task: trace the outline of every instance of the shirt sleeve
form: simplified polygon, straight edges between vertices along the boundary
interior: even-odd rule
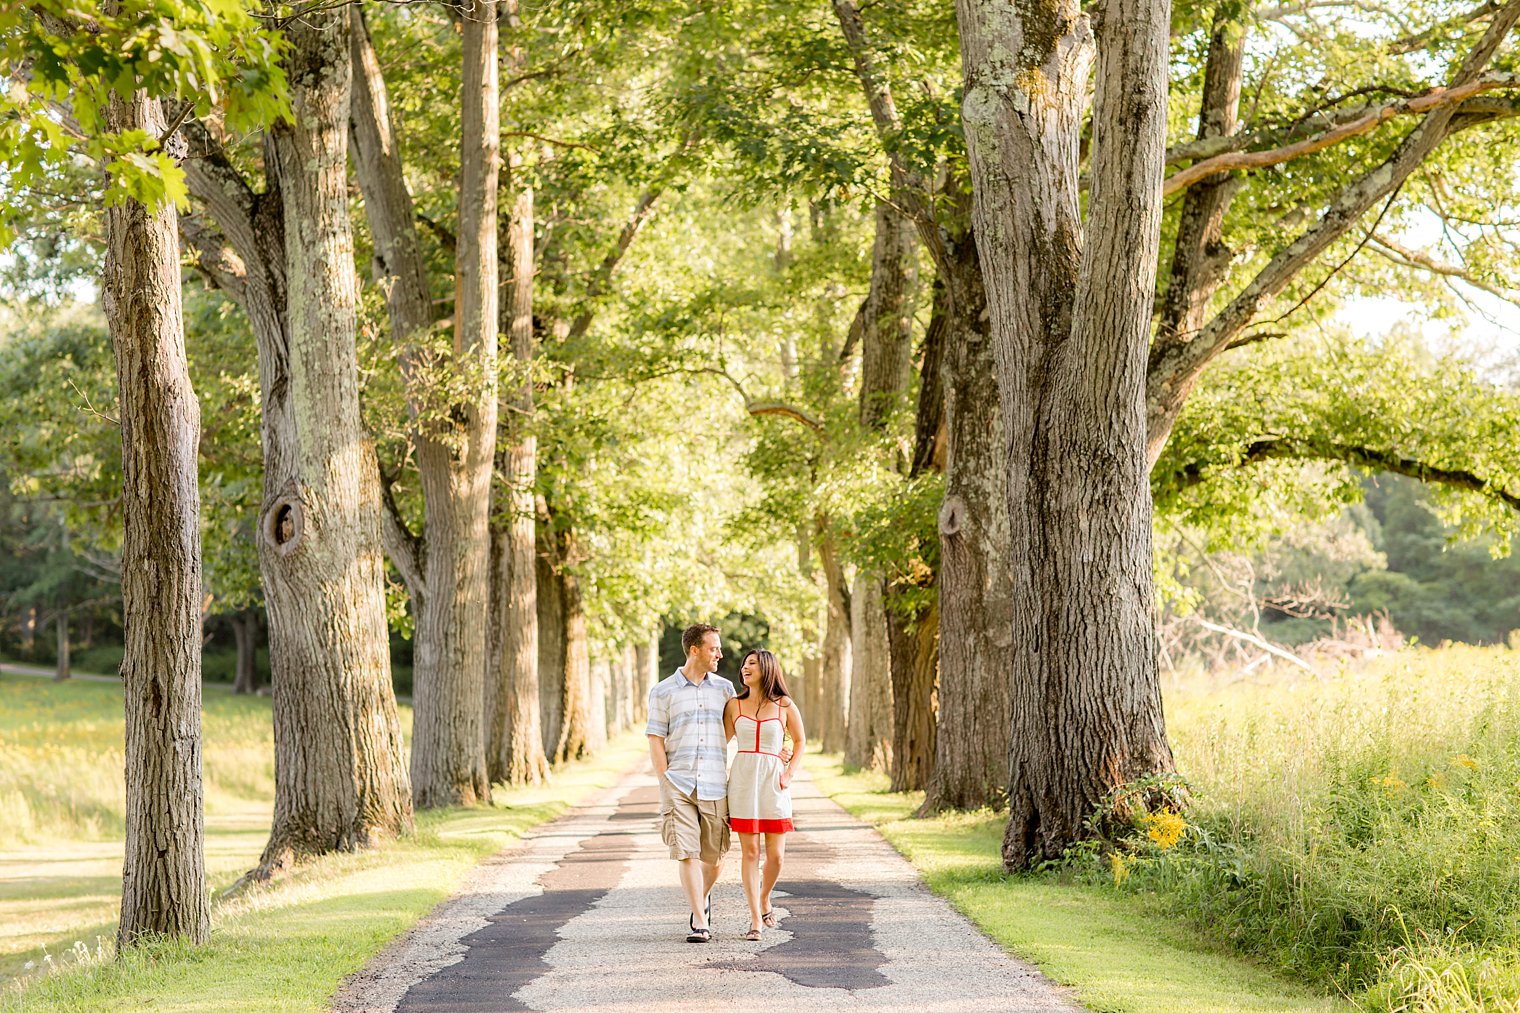
[[[669,729],[669,701],[668,694],[659,693],[660,686],[657,684],[649,690],[647,704],[648,716],[646,728],[646,734],[664,737],[668,735]]]

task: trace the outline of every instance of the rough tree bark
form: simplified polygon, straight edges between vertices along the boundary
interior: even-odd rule
[[[924,812],[1001,806],[1007,797],[1011,694],[1007,665],[1012,635],[1013,590],[1008,545],[1010,530],[1002,409],[994,392],[985,389],[994,367],[981,268],[962,197],[961,212],[949,218],[959,229],[946,229],[946,255],[940,267],[942,311],[946,326],[943,372],[945,436],[945,495],[938,518],[941,553],[938,583],[940,639],[938,719],[934,762],[927,785]]]
[[[938,732],[935,693],[939,667],[939,611],[937,599],[911,617],[900,601],[908,596],[908,587],[888,587],[886,592],[889,645],[893,691],[893,763],[890,783],[893,791],[926,790],[934,767]],[[914,449],[908,475],[910,481],[929,469],[943,470],[943,457],[936,458],[935,447],[943,443],[940,434],[944,418],[943,362],[948,320],[944,282],[935,281],[930,319],[921,348],[920,379],[915,425]],[[937,597],[939,590],[937,573],[918,581]]]
[[[276,796],[273,831],[254,878],[265,878],[305,855],[357,848],[411,826],[411,801],[391,680],[383,590],[378,469],[360,419],[356,341],[357,282],[348,209],[346,166],[351,73],[348,7],[310,14],[286,28],[293,120],[271,130],[284,239],[284,326],[262,318],[269,307],[260,296],[249,308],[259,340],[266,488],[257,537],[269,621],[276,751]],[[247,219],[222,226],[248,228]]]
[[[426,411],[420,421],[416,452],[423,495],[426,548],[422,562],[426,606],[418,609],[414,685],[414,724],[411,773],[416,804],[426,807],[473,804],[489,800],[481,711],[486,669],[489,581],[489,511],[497,419],[496,393],[498,301],[497,200],[500,162],[497,9],[494,0],[476,0],[462,8],[461,171],[456,242],[453,366],[465,386],[462,398],[444,409],[445,419]]]
[[[888,202],[878,201],[874,213],[875,232],[869,289],[854,323],[860,335],[861,369],[858,418],[863,431],[876,432],[883,430],[903,393],[909,371],[911,346],[909,291],[912,280],[912,227]],[[863,567],[856,575],[852,603],[852,671],[845,763],[856,766],[890,770],[892,762],[893,696],[889,626],[897,619],[886,614],[885,576],[879,569]]]
[[[563,639],[561,649],[563,668],[560,680],[560,730],[552,756],[553,763],[562,763],[585,757],[597,747],[592,726],[592,693],[587,622],[582,591],[578,577],[571,568],[578,554],[573,529],[556,533],[554,540],[557,545],[555,576],[563,621]]]
[[[299,131],[284,125],[264,135],[264,191],[255,192],[211,130],[194,118],[184,124],[192,155],[186,166],[188,186],[212,219],[181,219],[181,236],[201,273],[240,304],[249,320],[258,348],[265,484],[257,537],[268,625],[276,747],[276,805],[270,843],[253,878],[264,878],[304,856],[349,849],[411,828],[412,805],[390,675],[383,606],[382,563],[375,550],[375,460],[360,431],[352,294],[352,243],[344,200],[342,126],[348,115],[349,63],[322,43],[329,26],[347,47],[347,14],[340,19],[304,20],[288,68],[302,108],[311,107]],[[289,306],[287,277],[301,273],[303,305],[298,329]],[[296,166],[300,193],[288,203],[281,183],[282,163]],[[322,316],[326,286],[338,297],[331,317]],[[304,214],[287,244],[287,221]]]
[[[204,867],[203,788],[201,766],[201,569],[197,475],[199,407],[191,386],[184,343],[177,241],[177,213],[171,204],[154,210],[129,200],[107,208],[103,300],[116,358],[123,451],[123,553],[122,582],[125,649],[121,669],[125,698],[125,857],[117,944],[123,949],[150,935],[165,934],[204,943],[210,932],[210,914]],[[159,102],[140,92],[127,99],[112,94],[106,111],[107,129],[163,135],[167,126]]]
[[[250,695],[256,693],[258,686],[256,662],[257,638],[259,623],[257,610],[250,608],[235,613],[230,619],[236,646],[236,662],[235,677],[232,692],[236,695]]]
[[[1097,70],[1086,243],[1080,209],[1078,157],[1085,97],[1094,59],[1094,30],[1074,0],[1006,7],[990,0],[957,0],[965,83],[962,113],[973,182],[973,218],[986,287],[1008,449],[1014,604],[1009,674],[1013,689],[1009,815],[1002,853],[1008,868],[1021,868],[1059,853],[1083,836],[1085,819],[1104,795],[1120,784],[1172,767],[1156,673],[1151,546],[1151,507],[1146,467],[1145,366],[1160,227],[1166,123],[1169,7],[1165,0],[1110,0],[1096,10]]]
[[[856,575],[851,596],[851,687],[844,759],[848,766],[889,771],[892,764],[892,687],[887,619],[883,593],[883,580],[879,572],[863,570]]]
[[[822,645],[819,718],[817,728],[821,750],[825,752],[842,752],[846,745],[846,708],[850,695],[852,667],[849,590],[832,539],[825,522],[818,523],[820,565],[825,585],[826,603],[825,631]]]
[[[558,745],[563,722],[565,663],[565,624],[562,589],[552,565],[552,550],[549,544],[550,534],[545,523],[538,526],[535,561],[537,596],[538,657],[537,664],[543,745],[546,755],[552,755]]]
[[[936,269],[935,297],[921,385],[912,474],[934,466],[942,453],[947,486],[939,518],[941,558],[937,580],[939,608],[939,709],[934,762],[926,789],[925,810],[998,804],[1005,793],[1007,732],[1007,673],[1003,656],[1009,641],[1011,594],[1008,584],[1008,521],[1000,405],[980,388],[992,368],[984,286],[962,181],[952,178],[936,198],[930,183],[901,160],[898,141],[904,127],[894,103],[891,86],[870,43],[863,20],[852,0],[834,0],[834,8],[891,169],[894,200],[912,222]],[[928,717],[932,682],[920,670],[893,674],[914,696],[904,716]],[[942,380],[928,372],[936,363],[934,342],[941,343]],[[905,638],[898,636],[899,654],[906,655]],[[905,735],[912,723],[900,723]]]
[[[498,449],[502,482],[493,535],[497,544],[497,595],[494,603],[499,653],[495,659],[493,708],[488,713],[487,757],[492,778],[511,784],[539,784],[548,774],[540,701],[538,605],[535,488],[537,477],[537,440],[532,428],[534,406],[531,367],[534,355],[533,302],[535,204],[532,187],[519,183],[508,221],[508,274],[503,280],[501,331],[508,337],[517,383],[504,400],[504,449]],[[516,24],[516,0],[508,0],[507,17]],[[513,53],[514,68],[520,72],[521,57]]]

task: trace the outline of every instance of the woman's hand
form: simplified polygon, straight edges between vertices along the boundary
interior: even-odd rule
[[[792,775],[791,768],[784,768],[779,777],[779,787],[783,790],[789,788]]]

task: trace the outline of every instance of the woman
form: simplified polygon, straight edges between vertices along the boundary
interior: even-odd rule
[[[751,915],[751,927],[745,939],[759,941],[763,927],[774,928],[778,924],[769,900],[781,870],[784,854],[784,835],[793,829],[790,784],[803,755],[804,732],[801,714],[789,696],[780,666],[772,652],[752,649],[745,657],[740,668],[744,689],[725,706],[724,721],[728,737],[737,739],[739,748],[730,772],[728,790],[729,828],[741,838],[742,879]],[[792,751],[789,762],[781,759],[783,737],[791,737]],[[762,835],[766,856],[762,878],[760,856]]]

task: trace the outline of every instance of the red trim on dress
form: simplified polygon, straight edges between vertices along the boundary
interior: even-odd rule
[[[759,834],[785,833],[794,831],[793,821],[789,818],[779,819],[744,819],[731,817],[729,821],[731,830],[736,833]]]

